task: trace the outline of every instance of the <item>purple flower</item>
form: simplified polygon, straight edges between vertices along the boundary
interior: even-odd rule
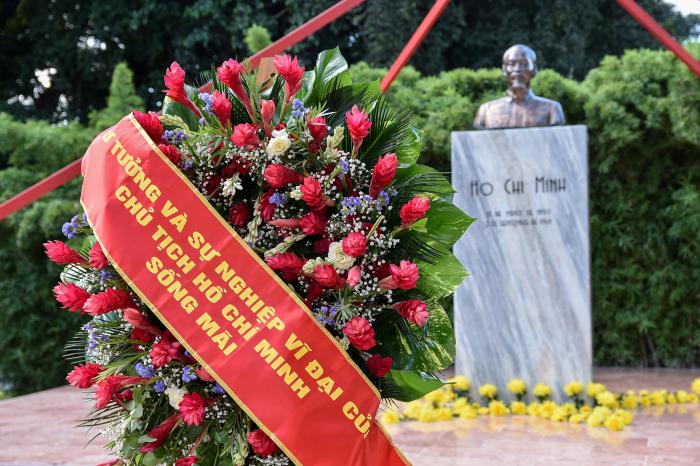
[[[349,170],[349,166],[348,162],[344,159],[340,159],[339,166],[340,164],[340,169],[341,173],[346,174],[347,174]]]
[[[161,393],[162,393],[165,391],[166,387],[164,382],[160,380],[154,384],[154,388],[156,392]]]
[[[271,197],[270,195],[269,202],[272,204],[279,205],[283,205],[285,204],[287,199],[285,194],[280,194],[276,191]]]
[[[155,376],[155,372],[153,368],[149,366],[145,365],[141,363],[137,363],[134,367],[137,373],[142,377],[153,377]]]
[[[182,380],[187,383],[195,380],[198,378],[194,371],[192,371],[190,367],[186,366],[183,370]]]
[[[211,388],[212,393],[219,394],[224,394],[225,392],[224,388],[219,384],[217,382],[212,389]]]

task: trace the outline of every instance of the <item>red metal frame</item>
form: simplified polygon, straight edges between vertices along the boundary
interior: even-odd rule
[[[665,47],[670,51],[675,54],[677,58],[684,62],[695,75],[700,79],[700,62],[694,59],[686,49],[677,41],[641,7],[633,0],[617,0],[619,5],[623,8],[636,20],[655,38]]]

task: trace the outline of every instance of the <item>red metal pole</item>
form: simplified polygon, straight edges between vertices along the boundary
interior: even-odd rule
[[[401,70],[409,61],[432,28],[439,17],[450,2],[450,0],[437,0],[433,6],[414,33],[411,38],[397,58],[384,78],[381,83],[381,89],[383,94],[390,87],[394,80]]]
[[[641,7],[633,0],[617,0],[620,5],[636,20],[656,39],[665,47],[670,51],[675,54],[677,58],[684,62],[695,75],[700,79],[700,62],[694,59],[686,49],[677,41],[660,25]]]
[[[364,2],[364,0],[342,0],[268,46],[251,57],[252,67],[256,66],[262,58],[277,54],[298,43],[355,7]],[[80,174],[80,163],[82,158],[77,160],[11,198],[0,205],[0,221],[15,212],[76,177]]]

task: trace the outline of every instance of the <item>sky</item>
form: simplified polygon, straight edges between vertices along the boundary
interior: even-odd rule
[[[700,14],[700,0],[665,0],[669,3],[675,5],[677,9],[681,11],[682,13],[687,14],[693,13]]]

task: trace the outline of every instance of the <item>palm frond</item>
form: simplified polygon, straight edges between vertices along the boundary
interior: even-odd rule
[[[363,142],[359,152],[359,157],[365,161],[369,166],[373,166],[380,155],[396,151],[396,150],[406,138],[413,125],[413,117],[411,112],[399,109],[390,104],[384,97],[380,97],[375,103],[369,114],[369,118],[372,123],[369,133]],[[347,135],[348,140],[346,142],[350,148],[349,135]]]

